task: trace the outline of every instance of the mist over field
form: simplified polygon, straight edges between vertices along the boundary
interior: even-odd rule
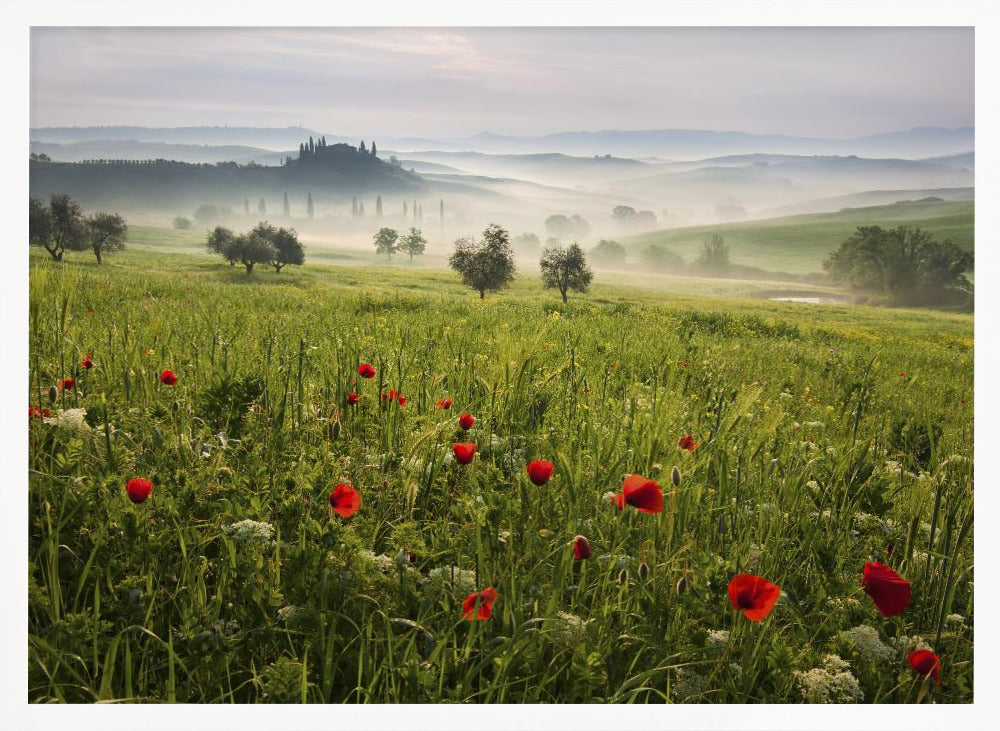
[[[33,164],[31,194],[70,193],[88,208],[114,208],[142,225],[168,226],[177,215],[192,218],[203,227],[217,223],[239,225],[265,219],[292,224],[312,245],[370,252],[372,234],[384,225],[402,230],[414,225],[428,237],[428,254],[443,257],[457,237],[474,236],[492,221],[502,223],[514,237],[532,233],[539,241],[518,247],[519,256],[532,260],[547,240],[578,241],[589,250],[602,239],[625,240],[659,231],[922,200],[972,201],[974,162],[972,129],[920,129],[850,140],[825,140],[693,131],[615,132],[523,138],[480,135],[462,140],[436,141],[442,148],[466,147],[462,151],[420,148],[434,140],[376,139],[378,166],[362,171],[331,167],[309,173],[289,169],[284,163],[299,154],[290,141],[324,138],[331,145],[347,137],[310,129],[201,127],[179,128],[33,128],[31,152],[55,162],[73,162],[79,165]],[[547,144],[574,152],[516,152],[526,146]],[[576,217],[576,227],[559,229],[550,219],[554,216]],[[685,145],[694,138],[703,156],[684,155]],[[629,207],[636,215],[627,218],[613,214],[616,207]],[[625,148],[637,154],[624,156],[605,151]],[[309,194],[314,200],[314,216],[306,215]],[[882,157],[860,155],[875,145]],[[186,162],[189,166],[168,166],[155,160]],[[733,260],[752,262],[737,248]],[[148,161],[120,170],[124,161]],[[364,206],[364,215],[355,215],[352,203]],[[289,198],[289,216],[284,215],[284,196]],[[361,140],[338,143],[357,148]],[[676,155],[670,159],[658,156],[667,150]]]

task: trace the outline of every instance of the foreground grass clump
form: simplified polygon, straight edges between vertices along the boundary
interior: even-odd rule
[[[227,267],[126,254],[116,266],[57,265],[33,256],[30,286],[30,411],[29,690],[30,701],[341,702],[968,702],[972,700],[972,317],[698,298],[596,286],[592,298],[563,305],[529,282],[484,303],[446,274],[313,268],[295,276],[234,277]],[[873,560],[889,566],[913,587],[906,610],[885,619],[861,587],[863,566]],[[735,574],[760,576],[781,595],[759,622],[756,605],[737,612],[726,589]],[[940,685],[912,669],[906,658],[920,648],[940,657]],[[663,493],[660,513],[653,485],[622,482],[630,473],[654,480]],[[475,444],[471,462],[459,464],[453,444]],[[373,379],[358,374],[363,362],[376,370]]]

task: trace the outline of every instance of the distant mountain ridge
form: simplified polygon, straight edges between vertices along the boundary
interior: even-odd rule
[[[560,153],[574,155],[610,155],[628,157],[707,157],[755,153],[845,155],[892,157],[923,157],[955,155],[973,150],[975,141],[974,128],[915,127],[911,129],[847,138],[804,137],[780,134],[757,134],[737,131],[680,129],[568,131],[532,136],[504,135],[486,131],[469,137],[419,138],[415,137],[377,138],[381,148],[407,152],[432,149],[447,151],[475,151],[487,153]],[[324,136],[331,142],[358,142],[359,137],[325,133],[302,127],[265,128],[261,127],[107,127],[43,127],[30,129],[32,141],[63,143],[102,139],[193,144],[242,145],[277,150],[293,148],[304,138]]]

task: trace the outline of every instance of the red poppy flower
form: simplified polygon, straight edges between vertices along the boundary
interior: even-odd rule
[[[678,439],[678,448],[691,452],[695,451],[699,445],[694,439],[692,435],[688,434]]]
[[[732,606],[743,613],[751,621],[761,621],[771,612],[780,595],[780,587],[759,576],[747,574],[738,574],[732,578],[728,586],[728,593]]]
[[[398,394],[395,390],[391,389],[386,393],[381,393],[381,400],[383,403],[389,400],[395,400]]]
[[[346,518],[351,516],[358,511],[361,505],[361,497],[359,492],[350,485],[345,483],[339,483],[331,493],[329,497],[329,502],[334,511]]]
[[[171,386],[175,384],[178,380],[177,376],[173,371],[169,370],[165,370],[160,374],[159,381],[165,385]]]
[[[938,684],[941,682],[939,674],[940,670],[940,661],[937,655],[928,650],[918,650],[908,654],[908,661],[912,669],[921,675],[926,677],[929,673]]]
[[[145,501],[150,495],[154,486],[151,481],[145,478],[133,478],[127,482],[126,487],[128,498],[135,504],[139,504]]]
[[[467,413],[460,414],[459,423],[460,427],[464,430],[468,430],[471,429],[475,422],[475,418],[471,414]]]
[[[451,408],[453,404],[453,400],[449,397],[445,397],[437,401],[436,406],[438,409],[442,409],[447,410]]]
[[[29,406],[29,421],[32,419],[42,419],[42,413],[40,409],[36,407]]]
[[[491,618],[492,612],[492,603],[497,599],[498,595],[496,591],[492,587],[488,587],[480,592],[472,593],[464,600],[462,610],[462,617],[468,621],[479,620],[487,620]]]
[[[350,405],[356,405],[359,399],[359,395],[355,392],[348,393],[347,402]]]
[[[358,368],[357,371],[360,376],[368,379],[373,378],[376,374],[376,370],[371,364],[365,363],[361,363]]]
[[[398,396],[397,399],[399,406],[403,406],[407,403],[407,398],[402,396]]]
[[[867,562],[864,566],[862,582],[863,589],[873,600],[880,614],[886,618],[900,614],[906,609],[911,599],[911,588],[909,583],[890,568],[878,562]]]
[[[85,357],[80,363],[81,367],[88,370],[93,367],[94,367],[95,363],[92,359],[91,354],[87,353]]]
[[[898,377],[905,377],[906,374],[905,371],[900,371],[898,375],[900,376]]]
[[[573,546],[574,556],[576,560],[584,560],[591,556],[593,552],[588,540],[585,536],[577,535],[573,541]]]
[[[530,481],[537,486],[543,485],[549,481],[554,469],[554,464],[546,460],[536,460],[531,462],[526,466]]]
[[[88,315],[92,315],[94,314],[94,310],[90,309],[91,310],[88,310],[86,314]]]
[[[59,385],[59,390],[71,390],[75,388],[75,378],[67,378],[60,380]]]
[[[623,485],[622,502],[632,506],[643,512],[650,513],[658,513],[663,511],[663,500],[662,491],[658,483],[637,474],[632,474],[625,478]]]
[[[456,443],[453,443],[453,450],[456,460],[460,464],[469,464],[473,459],[476,449],[476,444],[469,442],[460,442]]]
[[[624,509],[625,505],[625,498],[623,493],[618,493],[610,496],[610,501],[612,505],[616,507],[620,510]]]

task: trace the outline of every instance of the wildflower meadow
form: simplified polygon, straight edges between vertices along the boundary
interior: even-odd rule
[[[965,703],[973,701],[973,320],[971,315],[714,298],[596,282],[590,295],[562,300],[529,276],[484,301],[447,272],[322,267],[250,278],[214,261],[123,252],[113,265],[48,261],[43,252],[30,259],[29,462],[29,698],[30,702],[555,703]]]

